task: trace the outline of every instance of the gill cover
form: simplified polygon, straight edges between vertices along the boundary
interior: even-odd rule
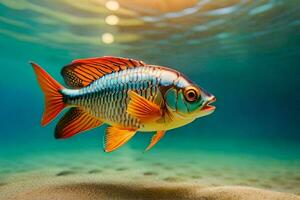
[[[185,95],[187,95],[184,93],[184,89],[179,89],[177,90],[173,88],[169,88],[165,94],[166,103],[168,107],[171,111],[175,111],[179,113],[180,114],[187,114],[192,113],[200,109],[203,103],[200,93],[194,101],[188,101]]]

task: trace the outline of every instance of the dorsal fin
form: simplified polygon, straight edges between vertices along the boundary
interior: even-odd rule
[[[92,82],[107,74],[130,68],[137,67],[145,66],[146,64],[141,61],[131,59],[118,57],[104,56],[104,57],[81,59],[75,60],[70,64],[66,66],[62,69],[61,73],[64,78],[66,84],[73,88],[80,88],[84,87],[88,85]]]

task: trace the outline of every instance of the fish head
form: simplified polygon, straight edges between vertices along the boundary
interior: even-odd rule
[[[164,95],[167,109],[171,112],[175,113],[180,116],[186,118],[197,118],[208,115],[214,112],[216,106],[210,105],[210,104],[216,101],[216,97],[195,84],[187,81],[183,88],[181,84],[179,87],[172,87],[168,88]]]

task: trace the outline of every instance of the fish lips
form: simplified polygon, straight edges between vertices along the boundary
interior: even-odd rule
[[[200,110],[200,117],[203,116],[213,113],[216,108],[215,106],[209,104],[216,102],[214,101],[216,101],[216,97],[212,96],[209,96],[203,105]]]

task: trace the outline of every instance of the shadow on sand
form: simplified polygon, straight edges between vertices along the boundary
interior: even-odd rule
[[[101,199],[105,198],[120,199],[125,199],[123,200],[132,199],[191,199],[195,198],[191,198],[193,192],[192,188],[176,187],[147,187],[132,185],[115,184],[97,183],[79,183],[81,184],[65,185],[59,186],[52,188],[53,192],[57,194],[60,193],[64,193],[65,196],[68,192],[73,194],[76,193],[81,196],[82,195],[86,197],[92,197],[89,199]]]

